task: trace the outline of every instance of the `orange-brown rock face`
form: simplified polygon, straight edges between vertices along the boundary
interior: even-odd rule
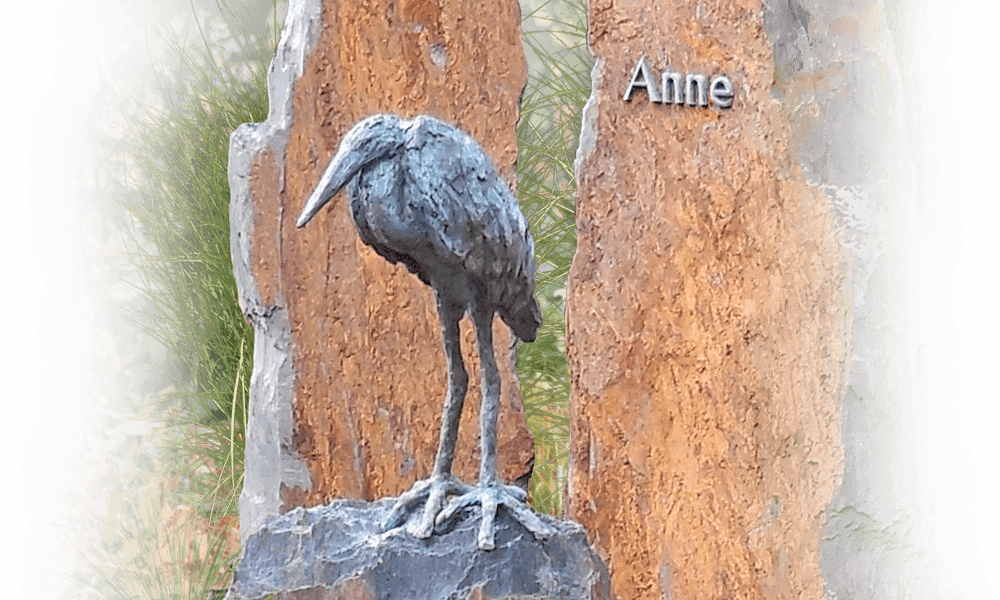
[[[358,120],[373,113],[390,112],[406,117],[428,113],[466,130],[485,147],[508,182],[515,182],[516,134],[519,96],[526,80],[517,3],[475,3],[464,0],[375,0],[368,2],[318,1],[299,3],[290,14],[269,76],[271,113],[265,125],[241,128],[233,136],[230,177],[233,188],[234,260],[245,312],[256,325],[255,371],[248,429],[246,487],[240,503],[245,536],[268,515],[297,506],[311,506],[337,498],[371,499],[399,493],[430,472],[437,447],[440,415],[446,390],[446,368],[437,313],[431,291],[401,265],[390,265],[359,240],[342,193],[302,231],[295,228],[295,219],[346,132]],[[528,474],[534,452],[517,386],[509,328],[497,318],[493,323],[502,378],[499,453],[500,476],[509,482]],[[454,473],[468,482],[478,479],[478,367],[473,330],[467,318],[462,323],[463,342],[470,383],[457,450]]]
[[[825,511],[840,481],[843,458],[837,407],[844,390],[848,318],[846,276],[827,198],[807,185],[788,148],[788,129],[781,105],[770,96],[775,66],[759,2],[674,3],[664,6],[618,0],[590,0],[588,41],[598,62],[594,72],[595,91],[586,110],[578,160],[577,249],[567,287],[567,344],[572,375],[569,516],[584,523],[611,571],[613,594],[622,599],[823,598],[818,552]],[[643,55],[658,85],[662,71],[730,76],[736,93],[731,109],[655,103],[640,88],[627,103],[622,97]]]

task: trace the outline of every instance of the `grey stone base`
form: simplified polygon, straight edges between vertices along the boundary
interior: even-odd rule
[[[539,542],[501,508],[496,521],[496,548],[491,551],[479,550],[476,540],[479,525],[478,510],[460,515],[446,529],[425,540],[417,539],[401,528],[380,534],[379,526],[396,499],[388,498],[372,503],[346,500],[308,509],[299,508],[271,519],[248,539],[226,600],[306,600],[358,599],[385,600],[453,600],[503,598],[572,599],[605,600],[611,597],[607,568],[589,545],[583,527],[574,522],[542,516],[559,531],[553,538]]]

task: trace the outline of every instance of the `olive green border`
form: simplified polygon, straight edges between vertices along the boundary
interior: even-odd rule
[[[34,413],[54,414],[64,398],[63,374],[69,367],[68,350],[71,324],[60,289],[62,243],[54,223],[52,163],[82,56],[80,38],[89,26],[89,16],[74,0],[36,0],[14,3],[4,11],[7,34],[3,35],[4,129],[14,133],[3,137],[4,213],[2,232],[3,313],[2,358],[4,380],[11,385],[6,394],[2,451],[10,466],[4,475],[12,480],[14,493],[1,495],[4,512],[4,542],[0,547],[8,571],[5,597],[28,598],[35,588],[17,578],[32,578],[31,555],[16,546],[35,549],[34,511],[29,501],[39,431]],[[940,340],[945,351],[945,420],[957,455],[956,492],[959,518],[956,527],[965,564],[986,599],[997,589],[997,571],[989,565],[1000,565],[1000,520],[995,506],[1000,488],[1000,445],[995,430],[1000,422],[1000,397],[993,376],[1000,368],[997,278],[1000,274],[1000,236],[989,233],[1000,220],[1000,194],[994,181],[998,174],[996,80],[992,58],[998,11],[996,3],[979,0],[944,4],[933,44],[939,60],[934,73],[942,108],[942,195],[945,213],[942,237],[936,249],[941,285]]]

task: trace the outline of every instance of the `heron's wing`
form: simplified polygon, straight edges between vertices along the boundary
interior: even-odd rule
[[[532,313],[525,319],[540,322],[534,295],[535,260],[533,242],[528,225],[515,198],[481,147],[466,134],[439,121],[423,122],[407,143],[404,158],[407,181],[405,186],[408,210],[422,213],[427,249],[439,263],[460,270],[486,288],[488,302],[503,314],[525,309]]]
[[[424,122],[418,137],[408,143],[405,156],[407,180],[406,184],[408,209],[422,214],[429,243],[433,246],[439,260],[461,263],[470,273],[480,278],[499,278],[507,272],[525,271],[529,265],[523,258],[534,253],[527,223],[507,185],[500,177],[492,162],[478,144],[464,133],[439,121]]]

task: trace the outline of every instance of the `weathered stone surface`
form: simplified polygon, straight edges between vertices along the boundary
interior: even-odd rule
[[[961,597],[955,589],[943,594],[927,529],[934,517],[920,514],[919,480],[926,478],[925,465],[916,463],[909,445],[916,432],[913,423],[927,386],[926,373],[938,372],[950,362],[932,354],[929,326],[939,315],[918,316],[913,298],[931,294],[916,283],[930,272],[920,218],[916,178],[908,139],[906,102],[919,99],[904,96],[905,85],[884,11],[887,5],[876,0],[857,0],[845,3],[821,2],[770,3],[764,26],[775,48],[774,96],[780,103],[792,130],[790,152],[813,186],[824,191],[835,209],[843,248],[850,261],[851,347],[850,378],[841,413],[845,453],[844,482],[829,506],[821,546],[821,564],[827,597],[856,599]]]
[[[590,48],[595,56],[594,92],[586,109],[576,170],[579,187],[577,209],[578,247],[569,278],[567,302],[567,344],[572,375],[569,516],[583,523],[610,568],[614,596],[632,599],[823,598],[818,549],[827,506],[840,483],[843,461],[838,412],[846,381],[849,319],[847,274],[830,199],[809,183],[796,158],[787,109],[774,97],[775,47],[765,27],[765,8],[758,2],[652,4],[609,0],[591,0],[588,8]],[[727,74],[736,82],[732,109],[653,104],[642,90],[627,103],[621,98],[639,56],[646,56],[657,75],[668,66],[681,73]]]
[[[578,245],[567,296],[567,346],[573,379],[569,515],[585,524],[612,573],[612,592],[620,598],[922,597],[934,590],[924,555],[909,555],[933,529],[945,530],[921,512],[929,499],[918,467],[930,458],[941,430],[934,414],[925,428],[931,444],[916,443],[916,388],[933,389],[934,360],[920,364],[918,349],[932,340],[932,256],[919,231],[899,75],[880,4],[871,2],[652,3],[593,0],[588,4],[590,49],[597,61],[576,164]],[[653,104],[643,89],[621,100],[637,61],[644,54],[657,75],[668,66],[681,73],[728,74],[736,83],[732,109]],[[898,533],[915,547],[895,549],[850,536],[860,519],[846,507],[868,511],[878,528],[893,524],[895,510],[911,516]]]
[[[232,600],[260,600],[277,591],[277,600],[385,599],[440,600],[528,599],[605,600],[609,598],[609,578],[602,561],[589,547],[584,530],[577,523],[541,516],[558,531],[552,538],[539,542],[504,511],[497,516],[497,548],[488,552],[479,550],[475,541],[479,525],[478,511],[466,512],[445,531],[426,540],[417,539],[400,529],[381,534],[378,525],[390,510],[395,497],[372,503],[345,500],[307,509],[298,508],[272,519],[248,539],[227,599]]]
[[[294,220],[349,126],[371,113],[430,114],[465,129],[487,149],[502,175],[514,184],[518,101],[526,79],[517,2],[481,3],[464,0],[431,0],[352,2],[305,0],[291,4],[269,77],[270,115],[265,124],[242,126],[232,135],[230,165],[233,260],[243,308],[256,331],[244,488],[240,503],[243,539],[269,516],[296,506],[311,506],[338,498],[370,499],[399,493],[431,472],[447,374],[438,319],[430,290],[400,265],[390,265],[359,240],[345,203],[339,202],[307,230],[295,230]],[[526,480],[534,452],[517,386],[509,329],[497,319],[494,326],[503,386],[499,424],[499,468],[505,481]],[[455,473],[473,482],[478,474],[478,364],[471,325],[466,318],[461,327],[471,385],[460,431]]]

